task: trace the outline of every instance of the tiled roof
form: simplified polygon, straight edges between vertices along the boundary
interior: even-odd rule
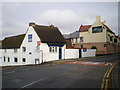
[[[25,36],[25,34],[21,34],[23,35],[12,36],[10,37],[6,37],[2,42],[2,48],[5,49],[19,48],[20,48],[20,47]]]
[[[93,25],[81,25],[79,29],[80,32],[84,32],[89,30],[88,29]]]
[[[107,25],[103,24],[107,29],[107,31],[112,33],[115,34]]]
[[[63,46],[66,42],[63,36],[60,31],[59,31],[57,27],[53,27],[52,25],[52,27],[48,26],[44,26],[37,25],[33,26],[33,27],[41,40],[41,42],[46,43],[50,45],[52,44],[53,45],[59,45],[63,44]]]
[[[76,31],[70,34],[70,38],[79,38],[79,31]]]
[[[66,39],[70,39],[70,35],[68,34],[63,34],[63,37]]]
[[[84,32],[89,30],[89,28],[93,25],[81,25],[79,29],[80,32]],[[107,31],[112,33],[115,34],[108,26],[102,23],[107,29]]]

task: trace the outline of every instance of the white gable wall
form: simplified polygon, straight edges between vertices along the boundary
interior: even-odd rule
[[[46,62],[55,60],[59,60],[59,48],[57,45],[57,52],[50,52],[47,43],[41,43],[39,47],[40,48],[39,50],[35,47],[37,47],[37,41],[41,41],[37,34],[33,28],[34,27],[29,27],[27,31],[23,41],[19,49],[17,49],[17,53],[14,53],[14,49],[7,49],[7,50],[6,54],[5,51],[4,53],[5,49],[2,49],[2,58],[0,59],[2,62],[2,66],[7,66],[22,65],[31,64],[35,64],[35,59],[39,59],[39,63],[38,61],[39,64],[43,62]],[[62,48],[62,59],[66,58],[65,57],[64,53],[66,46],[65,44]],[[28,42],[28,35],[31,34],[32,34],[32,42]],[[23,47],[26,47],[26,52],[23,52]],[[15,63],[14,58],[17,58],[18,60],[18,62],[16,62]],[[26,60],[26,62],[23,62],[23,58],[27,59]],[[8,62],[8,57],[10,58],[10,62]],[[4,55],[6,59],[4,63]]]
[[[26,64],[35,64],[35,59],[39,59],[40,57],[40,55],[36,48],[37,46],[37,41],[40,41],[40,39],[34,30],[33,27],[29,27],[26,34],[22,44],[20,48],[22,53],[21,52],[21,57],[24,58],[28,59],[27,60]],[[32,34],[32,42],[28,42],[28,35],[31,34]],[[26,52],[24,52],[22,51],[22,47],[26,47]],[[39,63],[41,63],[40,61]],[[31,54],[30,55],[30,53],[31,53]]]

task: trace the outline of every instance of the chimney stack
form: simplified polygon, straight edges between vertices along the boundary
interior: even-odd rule
[[[106,21],[102,21],[104,22],[102,23],[106,25]]]
[[[35,26],[35,24],[36,23],[33,22],[29,23],[29,26]]]
[[[49,27],[53,27],[55,26],[51,24]]]
[[[97,22],[101,22],[101,17],[100,16],[96,16],[96,20]]]

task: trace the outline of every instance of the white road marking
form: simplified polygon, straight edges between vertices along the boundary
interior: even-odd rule
[[[10,71],[12,72],[6,72],[2,74],[8,74],[16,72],[14,71]]]
[[[21,71],[26,71],[30,69],[25,69]]]
[[[24,88],[34,84],[40,81],[47,79],[49,77],[44,77],[46,78],[43,78],[33,82],[23,86],[20,88]]]

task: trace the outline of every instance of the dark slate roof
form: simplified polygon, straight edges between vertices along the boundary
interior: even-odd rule
[[[63,37],[66,39],[70,39],[70,35],[68,34],[63,34]]]
[[[51,26],[52,27],[48,26],[44,26],[37,25],[33,26],[33,27],[41,40],[41,42],[46,43],[49,45],[52,45],[50,44],[55,45],[62,45],[60,44],[64,45],[66,42],[63,36],[60,32],[57,27]]]
[[[7,49],[20,48],[20,47],[25,36],[25,34],[23,34],[15,36],[7,37],[2,41],[2,47],[3,49]]]
[[[79,31],[74,31],[76,32],[71,33],[71,38],[79,38]]]

